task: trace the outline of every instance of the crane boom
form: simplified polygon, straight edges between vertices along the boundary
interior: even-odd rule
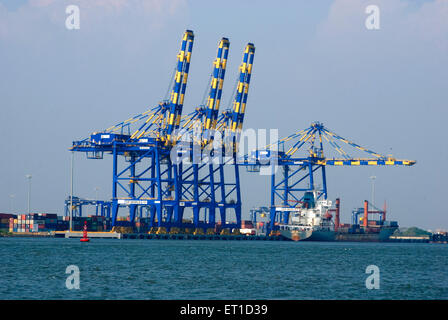
[[[252,43],[248,43],[245,49],[242,62],[240,66],[240,70],[239,81],[237,87],[237,92],[233,104],[233,112],[232,112],[230,128],[232,135],[236,135],[237,139],[235,140],[238,141],[238,135],[241,131],[243,123],[250,81],[255,51],[255,47]]]
[[[162,137],[167,145],[174,142],[175,138],[172,137],[174,131],[178,129],[181,118],[184,99],[188,77],[189,68],[194,39],[193,31],[187,30],[185,32],[182,40],[181,49],[178,55],[176,74],[175,75],[173,88],[170,97],[170,102],[167,114],[165,127],[166,129],[166,136]]]
[[[415,164],[416,160],[397,159],[389,155],[386,156],[363,147],[331,131],[320,123],[316,122],[306,129],[293,134],[274,143],[259,149],[255,156],[259,156],[262,151],[270,150],[275,145],[277,145],[276,151],[283,149],[287,151],[280,151],[277,156],[279,161],[285,165],[297,162],[302,163],[308,163],[313,165],[330,166],[411,166]],[[370,155],[375,156],[369,158],[352,156],[342,149],[342,148],[333,138],[352,148]],[[341,156],[340,158],[332,157],[328,157],[324,156],[323,141],[322,137]],[[307,152],[309,157],[297,156],[298,151],[305,149],[305,144],[308,144]],[[318,135],[319,140],[315,141]],[[291,146],[287,146],[288,141]]]
[[[214,131],[216,127],[223,86],[228,56],[230,43],[227,38],[222,38],[218,45],[217,57],[214,63],[214,68],[211,81],[209,95],[206,108],[204,124],[204,131],[203,144],[205,145],[213,140]]]

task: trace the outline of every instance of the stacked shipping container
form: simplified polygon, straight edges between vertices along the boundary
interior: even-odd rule
[[[0,230],[5,232],[9,231],[10,227],[10,219],[16,217],[12,214],[0,213]]]
[[[58,220],[57,214],[40,213],[27,214],[29,215],[24,214],[18,215],[14,218],[10,218],[9,227],[9,232],[28,233],[32,233],[53,231],[57,230]]]
[[[256,225],[256,229],[257,229],[259,233],[265,234],[267,231],[267,224],[269,223],[265,222],[257,222]]]
[[[95,216],[91,215],[87,217],[73,217],[72,222],[72,231],[82,231],[84,227],[85,222],[87,222],[87,231],[92,232],[101,232],[110,231],[111,227],[111,219],[101,216]],[[63,226],[61,230],[69,230],[69,223],[70,217],[63,217]]]
[[[256,234],[256,230],[255,229],[252,221],[248,220],[242,220],[241,222],[241,226],[240,233],[243,234],[250,235],[254,235]]]
[[[18,233],[32,233],[56,231],[65,231],[70,229],[69,223],[70,217],[65,217],[57,216],[57,214],[43,213],[23,214],[17,215],[0,213],[0,230]],[[106,217],[90,215],[87,217],[73,217],[72,226],[72,231],[82,231],[84,227],[84,223],[87,222],[87,232],[106,232],[112,230],[111,219]],[[256,230],[266,232],[267,222],[257,222],[255,226],[251,220],[243,220],[241,223],[240,233],[252,235],[256,234]],[[150,231],[150,217],[137,219],[134,225],[135,232],[146,233]],[[128,217],[117,217],[116,226],[129,227],[131,224]],[[222,222],[216,222],[214,233],[219,234],[222,229]],[[185,223],[192,222],[185,220]]]

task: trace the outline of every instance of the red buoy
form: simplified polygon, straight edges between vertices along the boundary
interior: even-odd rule
[[[90,240],[87,236],[87,221],[85,221],[84,226],[83,233],[83,237],[79,240],[82,242],[89,242]]]

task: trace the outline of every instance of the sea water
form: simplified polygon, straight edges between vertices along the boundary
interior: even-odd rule
[[[0,299],[226,299],[441,299],[448,299],[448,246],[444,244],[314,242],[177,240],[129,240],[93,239],[88,243],[82,243],[77,239],[35,238],[0,238]],[[78,270],[79,289],[66,284],[74,276],[73,267]]]

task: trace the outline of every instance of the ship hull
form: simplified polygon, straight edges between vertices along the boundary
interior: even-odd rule
[[[380,232],[364,233],[349,233],[337,232],[335,237],[337,241],[343,241],[364,242],[384,242],[389,240],[390,236],[394,233],[397,228],[381,228]]]
[[[310,241],[335,241],[335,239],[336,233],[333,231],[314,231],[310,237],[305,240]]]
[[[394,232],[398,228],[382,228],[379,232],[369,233],[346,233],[330,231],[317,231],[289,230],[280,230],[280,234],[284,237],[291,240],[296,241],[338,241],[361,242],[383,242],[388,241],[390,237]]]
[[[334,231],[327,231],[297,230],[280,230],[280,234],[284,237],[291,240],[296,241],[335,241],[335,235],[336,235]]]

